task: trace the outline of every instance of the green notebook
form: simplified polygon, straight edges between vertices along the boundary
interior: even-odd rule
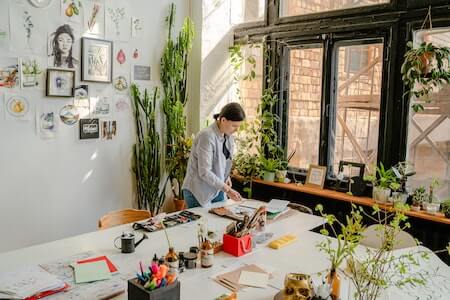
[[[110,279],[112,276],[108,267],[105,261],[100,261],[96,262],[78,264],[75,264],[74,267],[75,281],[77,284],[102,280]]]

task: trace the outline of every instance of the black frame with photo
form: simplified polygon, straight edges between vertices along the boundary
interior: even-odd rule
[[[73,69],[50,68],[49,68],[47,69],[46,84],[46,96],[49,97],[72,97],[74,96],[75,82],[75,70]],[[70,94],[64,95],[52,93],[51,87],[50,84],[50,76],[52,72],[63,72],[72,73],[72,78],[71,83],[72,87],[70,89]]]
[[[100,39],[90,38],[86,37],[82,37],[81,42],[81,81],[91,82],[110,83],[112,82],[113,66],[113,42],[111,41]],[[109,45],[109,52],[108,50],[109,56],[108,60],[109,66],[109,70],[107,71],[108,75],[108,79],[102,80],[91,78],[87,75],[88,65],[87,58],[88,60],[87,48],[88,50],[88,43],[92,43],[95,42],[100,44]]]
[[[79,122],[79,135],[80,140],[89,139],[98,139],[100,136],[100,126],[99,119],[97,118],[87,118],[85,119],[80,119]],[[97,131],[92,133],[88,133],[84,132],[83,127],[85,125],[89,125],[91,124],[96,124],[97,126]]]

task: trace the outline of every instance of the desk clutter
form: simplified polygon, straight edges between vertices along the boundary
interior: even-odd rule
[[[133,224],[133,229],[136,230],[141,229],[145,230],[149,232],[153,232],[167,228],[195,221],[201,218],[201,216],[189,211],[185,210],[178,213],[169,215],[164,217],[161,222],[159,217],[154,217],[144,222],[137,222]]]

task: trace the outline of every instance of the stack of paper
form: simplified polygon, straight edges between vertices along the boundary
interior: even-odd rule
[[[218,275],[214,278],[218,283],[235,292],[239,291],[239,290],[248,286],[257,287],[266,287],[268,280],[271,275],[261,268],[256,265],[252,264],[250,265],[246,265],[235,270]]]
[[[69,286],[55,276],[49,273],[38,266],[31,267],[28,267],[17,271],[0,273],[0,298],[17,299],[24,299],[40,294],[49,294],[67,289]]]
[[[75,281],[77,284],[82,283],[98,281],[102,280],[111,279],[112,276],[108,265],[105,260],[100,260],[98,261],[80,263],[73,264],[75,277]]]

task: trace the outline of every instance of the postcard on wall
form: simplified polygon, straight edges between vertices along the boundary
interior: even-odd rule
[[[90,100],[88,90],[88,85],[81,85],[76,87],[75,86],[74,97],[74,106],[76,106],[80,114],[80,118],[85,118],[89,116],[90,114]]]
[[[60,0],[60,11],[62,19],[66,21],[77,23],[80,23],[82,19],[82,16],[84,1],[78,0]]]
[[[133,65],[132,68],[132,77],[133,75],[132,81],[150,81],[151,79],[151,70],[150,66],[138,65]]]
[[[28,57],[24,57],[20,59],[21,71],[21,76],[20,80],[22,88],[33,88],[44,89],[45,85],[44,86],[45,72],[45,64],[44,60],[40,57],[36,56],[32,56]]]
[[[102,121],[101,129],[102,131],[102,140],[111,140],[116,136],[117,132],[117,122],[115,121]]]
[[[99,96],[95,97],[91,97],[90,100],[91,111],[91,115],[98,117],[105,117],[110,116],[111,112],[111,104],[110,97],[108,96]]]
[[[42,110],[36,110],[36,132],[38,136],[39,136],[43,139],[53,139],[56,137],[57,129],[57,113],[54,111],[46,110],[40,109]]]
[[[18,58],[0,57],[0,88],[14,88],[20,86],[19,62]]]
[[[60,113],[59,111],[59,116],[62,122],[67,125],[73,125],[77,123],[80,117],[80,115],[78,109],[75,105],[69,104],[67,104],[61,108]]]
[[[132,37],[137,38],[141,37],[143,28],[144,27],[143,18],[132,17],[131,23],[132,27]]]
[[[80,46],[79,39],[80,33],[78,24],[64,23],[56,26],[49,31],[47,42],[48,67],[54,67],[69,68],[74,69],[80,65]]]
[[[114,70],[117,71],[117,70],[124,71],[126,70],[129,71],[129,62],[131,58],[130,49],[128,44],[127,43],[115,42],[114,45],[113,59],[114,63]]]
[[[32,116],[32,109],[31,105],[29,101],[26,96],[10,93],[4,93],[4,104],[5,116],[6,120],[20,120],[27,121],[31,120]]]
[[[83,1],[84,17],[84,34],[89,36],[93,36],[101,38],[105,38],[105,6],[104,2],[96,1]]]
[[[42,36],[42,32],[47,32],[48,15],[46,10],[38,9],[28,5],[11,5],[9,18],[10,22],[10,30],[11,34],[10,38],[11,44],[11,51],[30,52],[40,54],[46,53],[46,43]]]
[[[99,120],[98,118],[95,118],[91,119],[80,119],[79,126],[80,139],[98,139],[99,137]]]
[[[124,74],[120,75],[119,75],[114,78],[113,84],[115,91],[120,92],[125,92],[128,88],[129,86],[127,76]]]
[[[0,49],[7,49],[9,46],[10,33],[9,18],[9,4],[8,0],[0,0]]]
[[[107,4],[105,11],[106,25],[105,27],[107,39],[123,41],[127,41],[130,39],[131,31],[131,18],[129,12],[130,10],[127,2],[122,0],[110,0]]]
[[[124,112],[129,110],[130,109],[129,98],[127,94],[116,94],[113,96],[115,112]]]

